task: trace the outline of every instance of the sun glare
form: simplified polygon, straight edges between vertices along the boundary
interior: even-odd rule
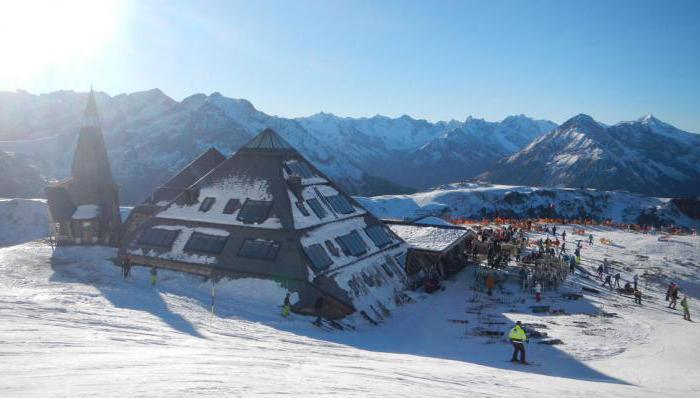
[[[80,62],[88,58],[98,50],[109,42],[118,27],[120,9],[123,2],[118,0],[64,0],[60,1],[26,0],[0,1],[0,77],[20,80],[55,67],[62,67],[72,62]]]

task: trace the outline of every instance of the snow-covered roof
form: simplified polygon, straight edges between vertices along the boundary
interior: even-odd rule
[[[91,205],[79,205],[73,214],[72,218],[75,220],[84,220],[96,218],[99,214],[100,210],[100,205],[95,205],[89,204]]]
[[[426,216],[428,217],[421,218],[414,221],[415,223],[432,225],[441,226],[451,226],[455,225],[441,218],[433,216]]]
[[[460,228],[447,228],[438,226],[434,226],[413,224],[393,224],[389,223],[388,225],[391,230],[401,238],[408,243],[410,247],[415,249],[440,252],[445,250],[465,237],[469,232],[469,230]]]

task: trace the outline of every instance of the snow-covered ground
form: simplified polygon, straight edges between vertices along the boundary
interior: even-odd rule
[[[496,294],[490,298],[472,290],[472,266],[445,283],[446,290],[430,295],[411,293],[415,300],[393,311],[392,316],[376,327],[355,318],[356,331],[330,331],[313,327],[307,318],[295,315],[286,320],[278,314],[285,290],[275,283],[249,280],[219,284],[216,296],[216,316],[211,315],[211,283],[180,274],[160,273],[157,288],[149,286],[147,269],[134,268],[131,279],[123,280],[119,269],[108,261],[116,251],[101,247],[74,247],[53,252],[45,242],[37,241],[0,249],[0,396],[248,396],[256,394],[303,396],[386,396],[591,397],[694,396],[700,387],[698,361],[700,332],[696,324],[683,321],[680,312],[665,308],[663,284],[673,278],[691,295],[691,313],[700,311],[700,244],[698,236],[675,236],[660,242],[657,236],[635,234],[602,228],[593,230],[596,245],[583,247],[582,269],[591,273],[606,255],[626,279],[640,272],[645,297],[643,306],[634,306],[631,299],[603,290],[598,294],[584,292],[584,300],[568,301],[555,292],[544,292],[544,304],[567,310],[567,315],[542,315],[528,313],[533,301],[530,293]],[[528,357],[535,365],[525,366],[508,363],[512,348],[503,340],[471,335],[477,326],[506,332],[515,320],[545,325],[549,338],[560,338],[565,344],[553,346],[532,343],[527,346]],[[581,285],[601,285],[598,280],[580,271],[562,290],[580,291]],[[614,242],[604,247],[597,241],[602,236]],[[448,319],[468,321],[465,325]],[[614,318],[601,313],[618,313]]]

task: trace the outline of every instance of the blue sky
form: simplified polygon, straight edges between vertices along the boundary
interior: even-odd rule
[[[686,130],[700,133],[700,1],[301,1],[112,1],[109,10],[88,10],[63,16],[79,26],[92,20],[91,28],[104,33],[92,40],[91,29],[79,29],[77,39],[92,43],[78,50],[70,48],[71,35],[52,46],[67,56],[42,59],[40,52],[32,58],[36,65],[15,64],[16,73],[0,73],[0,89],[9,90],[20,88],[39,93],[62,89],[86,90],[90,84],[113,95],[157,87],[177,100],[194,93],[218,91],[227,96],[249,99],[260,111],[285,116],[302,116],[324,111],[344,116],[405,115],[431,120],[462,119],[469,115],[494,120],[520,113],[561,122],[581,112],[607,123],[635,119],[648,113]]]

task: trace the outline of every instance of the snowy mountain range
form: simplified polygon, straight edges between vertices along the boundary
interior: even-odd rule
[[[230,154],[265,127],[273,128],[319,167],[352,193],[369,195],[412,191],[409,187],[418,188],[456,179],[471,178],[483,170],[483,152],[493,156],[493,161],[522,147],[533,138],[555,126],[552,122],[534,121],[524,116],[511,117],[499,123],[473,119],[434,123],[405,116],[393,118],[378,115],[370,118],[347,118],[325,113],[294,119],[272,116],[258,110],[248,100],[227,98],[218,93],[193,95],[178,102],[155,89],[147,91],[113,96],[97,92],[96,97],[114,174],[120,185],[123,203],[137,203],[173,173],[209,147],[215,147],[225,154]],[[85,93],[62,91],[39,95],[18,92],[0,92],[0,150],[11,151],[37,167],[47,179],[60,179],[67,175],[86,97]],[[446,146],[441,142],[456,136],[462,137],[462,147]],[[470,139],[479,140],[483,150],[471,153]],[[416,179],[407,177],[412,173],[397,173],[397,164],[411,169]],[[434,167],[449,167],[454,170],[445,175],[433,172]],[[463,150],[464,155],[454,155]]]
[[[404,116],[393,118],[379,115],[367,118],[351,118],[322,113],[296,119],[272,116],[258,110],[248,100],[228,98],[218,93],[191,95],[178,103],[157,89],[113,96],[97,92],[96,97],[114,175],[121,188],[122,204],[138,203],[156,187],[206,149],[214,147],[228,156],[265,127],[273,128],[323,171],[352,193],[368,196],[390,193],[408,193],[442,184],[478,178],[519,185],[589,187],[609,190],[622,189],[658,196],[697,196],[700,184],[688,184],[698,180],[699,136],[681,131],[652,117],[607,127],[584,115],[577,116],[556,129],[556,123],[517,115],[495,123],[470,117],[463,121],[452,120],[433,123]],[[17,187],[40,193],[45,180],[65,178],[68,174],[87,94],[67,91],[36,95],[22,91],[0,92],[0,150],[13,155],[1,157],[15,182],[3,184],[2,196],[28,196]]]
[[[535,186],[582,187],[610,190],[626,190],[656,196],[677,197],[700,196],[700,135],[684,132],[649,115],[636,121],[619,123],[612,126],[605,126],[587,115],[582,114],[572,118],[553,131],[536,139],[522,150],[502,160],[494,167],[479,178],[499,183]]]

